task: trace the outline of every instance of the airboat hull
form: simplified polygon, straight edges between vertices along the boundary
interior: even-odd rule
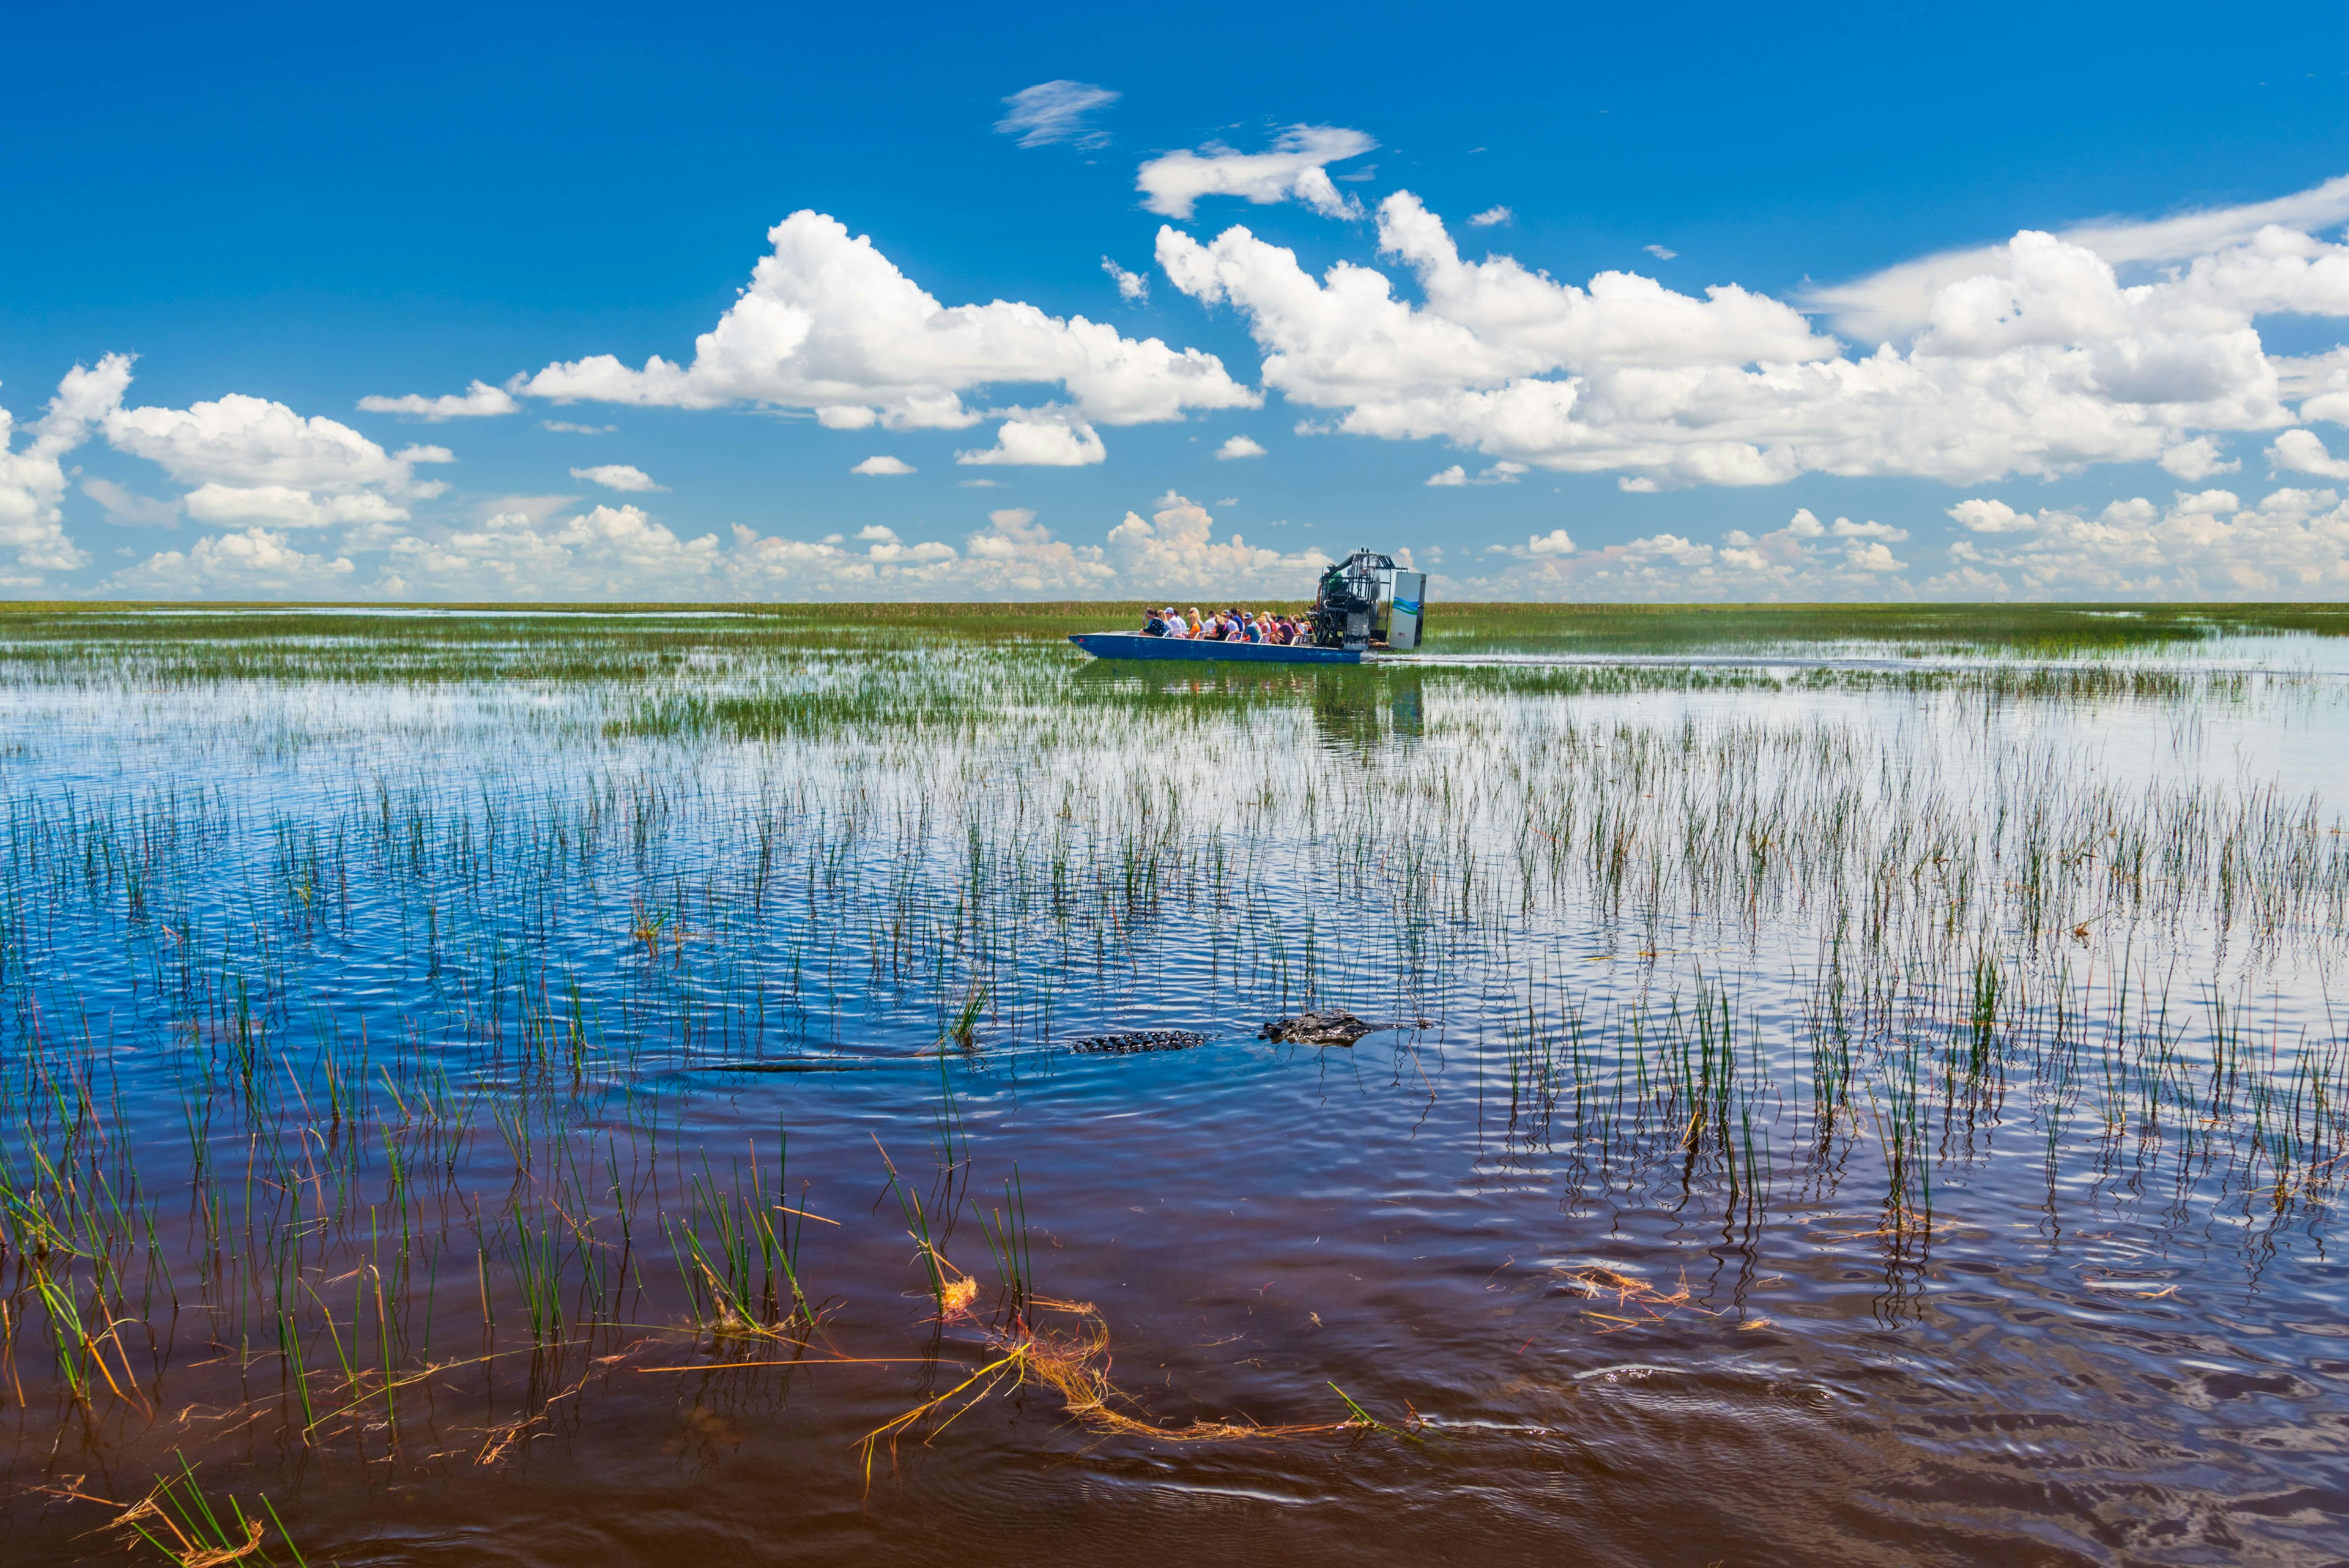
[[[1071,635],[1071,642],[1098,659],[1351,665],[1361,663],[1361,651],[1312,647],[1153,637],[1138,633],[1100,632]]]

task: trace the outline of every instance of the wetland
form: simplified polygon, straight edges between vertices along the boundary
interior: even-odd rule
[[[684,1559],[977,1563],[1107,1552],[1128,1561],[2079,1563],[2339,1563],[2349,1533],[2349,1321],[2331,1229],[2349,1161],[2349,852],[2338,779],[2349,728],[2349,616],[2335,607],[1437,607],[1424,656],[1356,669],[1108,666],[1065,643],[1134,606],[352,608],[21,606],[0,616],[0,1542],[10,1563],[623,1563]],[[1263,1039],[1268,1021],[1333,1007],[1381,1026],[1345,1048]]]

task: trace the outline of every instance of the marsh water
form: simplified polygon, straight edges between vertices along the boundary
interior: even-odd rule
[[[2349,1560],[2349,1317],[2333,1229],[2349,1156],[2349,853],[2337,774],[2349,732],[2349,642],[2320,634],[2050,614],[2029,638],[1740,635],[1737,620],[1568,639],[1530,616],[1365,670],[1119,670],[1044,635],[767,615],[358,616],[86,610],[0,628],[1,1555],[30,1564],[252,1549],[235,1561],[455,1563],[886,1561],[2325,1563]],[[1260,1026],[1309,1008],[1343,1008],[1381,1027],[1350,1049],[1268,1043]]]

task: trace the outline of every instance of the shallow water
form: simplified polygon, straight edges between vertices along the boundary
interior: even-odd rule
[[[1735,683],[1606,686],[1557,667],[1132,678],[1048,644],[684,652],[648,680],[379,682],[326,660],[305,680],[26,670],[0,690],[0,948],[9,1199],[1,1542],[13,1563],[112,1557],[109,1520],[186,1460],[216,1508],[268,1498],[274,1560],[556,1563],[815,1560],[849,1551],[958,1563],[1105,1550],[1129,1560],[2079,1563],[2339,1562],[2349,1532],[2349,1328],[2330,1231],[2348,1132],[2349,1028],[2329,1000],[2348,946],[2349,862],[2331,781],[2344,730],[2335,641],[2239,638],[2137,658],[2123,687],[2033,684],[2020,656],[1920,661],[1847,647],[1794,649]],[[1317,1004],[1393,1024],[1348,1051],[1266,1044],[1259,1023]],[[1073,1054],[1083,1035],[1196,1029],[1195,1050]],[[1086,1411],[1009,1355],[1073,1368],[1118,1420]],[[779,1223],[792,1269],[743,1240],[754,1214]]]

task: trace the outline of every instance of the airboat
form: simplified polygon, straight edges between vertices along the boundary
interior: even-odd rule
[[[1359,549],[1324,572],[1308,623],[1308,641],[1286,645],[1157,636],[1140,632],[1102,631],[1071,634],[1071,641],[1092,656],[1106,659],[1160,659],[1298,664],[1360,664],[1366,656],[1409,652],[1419,648],[1423,622],[1425,574],[1400,566],[1387,555]]]

